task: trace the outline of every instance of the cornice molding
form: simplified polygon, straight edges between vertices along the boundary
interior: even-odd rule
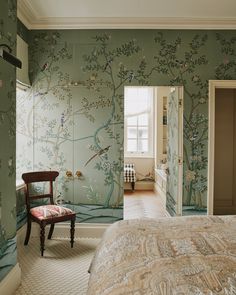
[[[31,5],[29,0],[18,0],[18,17],[28,29],[104,29],[201,29],[205,30],[212,29],[214,30],[219,29],[236,30],[236,18],[223,18],[219,19],[213,18],[183,18],[149,17],[111,17],[97,18],[75,17],[49,17],[45,18],[37,16],[37,13]]]

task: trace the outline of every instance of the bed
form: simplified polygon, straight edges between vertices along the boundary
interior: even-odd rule
[[[205,295],[222,294],[231,295],[236,294],[236,216],[193,216],[191,217],[180,217],[170,218],[126,220],[117,222],[109,227],[98,247],[90,268],[90,277],[87,295],[105,295],[109,294],[116,295],[152,295],[156,294],[167,295],[183,295],[192,294]]]

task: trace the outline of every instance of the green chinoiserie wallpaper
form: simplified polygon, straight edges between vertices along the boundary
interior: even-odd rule
[[[0,282],[16,264],[16,214],[15,177],[15,102],[16,94],[15,96],[16,83],[15,68],[0,57],[0,139],[1,137],[0,144]],[[16,0],[12,0],[10,1],[0,1],[0,44],[6,44],[12,48],[13,54],[15,54],[16,42]]]
[[[29,153],[22,152],[19,156],[19,175],[24,171],[24,162],[36,169],[58,169],[60,174],[56,190],[56,200],[77,211],[77,222],[113,222],[123,218],[123,108],[124,86],[137,85],[163,86],[178,85],[184,86],[184,137],[183,214],[205,214],[207,203],[207,159],[208,125],[208,80],[213,79],[236,79],[236,31],[167,30],[76,30],[44,31],[36,30],[28,33],[30,68],[29,72],[32,86],[19,100],[29,108],[19,114],[19,122],[23,125],[22,132],[25,137],[25,150],[30,149]]]

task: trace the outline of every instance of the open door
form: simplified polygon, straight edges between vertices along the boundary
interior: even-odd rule
[[[170,94],[168,98],[167,127],[167,135],[168,139],[167,148],[167,176],[166,199],[166,208],[171,216],[182,215],[182,194],[183,172],[183,112],[183,92],[182,87],[173,87]]]

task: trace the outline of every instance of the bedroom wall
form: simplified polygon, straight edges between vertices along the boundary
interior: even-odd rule
[[[0,136],[1,140],[0,147],[0,282],[16,264],[16,205],[15,182],[15,86],[16,84],[15,67],[0,58]],[[9,1],[0,1],[0,44],[4,43],[9,45],[12,49],[13,54],[15,54],[16,48],[16,0]]]
[[[78,221],[95,222],[112,222],[122,217],[123,175],[123,93],[124,85],[148,85],[157,86],[184,85],[184,166],[183,203],[188,214],[195,213],[205,213],[207,204],[206,198],[207,183],[208,79],[236,79],[235,65],[236,35],[235,31],[163,30],[68,30],[54,31],[30,31],[30,75],[32,83],[32,94],[34,99],[34,169],[59,169],[61,174],[58,185],[58,193],[67,205],[76,207]],[[101,156],[97,155],[85,166],[86,161],[104,148],[108,148]],[[82,171],[82,177],[74,176],[77,170]],[[66,171],[72,171],[73,177],[66,177]],[[28,115],[32,116],[33,110],[30,108]]]

